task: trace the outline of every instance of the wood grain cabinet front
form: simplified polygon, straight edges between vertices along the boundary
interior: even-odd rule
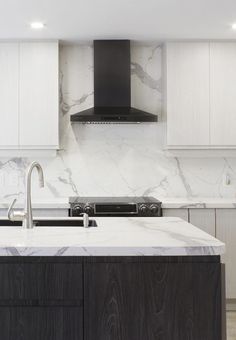
[[[24,305],[25,303],[35,305],[71,305],[69,304],[81,305],[83,297],[82,282],[82,265],[73,263],[20,263],[14,264],[0,263],[0,306],[9,302],[12,305]]]
[[[222,267],[219,256],[164,256],[150,257],[142,256],[104,257],[100,256],[82,257],[13,257],[0,257],[0,340],[225,340],[224,315],[224,297],[222,285]]]
[[[84,314],[85,326],[85,340],[221,340],[225,339],[221,321],[221,288],[220,284],[221,268],[220,263],[169,263],[93,263],[85,265],[85,298],[84,302],[85,310]]]
[[[0,339],[3,340],[83,340],[83,320],[82,309],[78,307],[40,307],[32,306],[30,307],[0,307]]]
[[[22,263],[20,259],[18,263],[0,263],[0,340],[83,340],[83,283],[82,264],[78,263],[46,263],[46,259],[42,262]]]

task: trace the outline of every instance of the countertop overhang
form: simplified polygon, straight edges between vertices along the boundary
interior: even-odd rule
[[[162,208],[166,209],[170,209],[170,208],[174,209],[195,208],[219,208],[236,209],[236,198],[213,198],[201,197],[195,198],[173,197],[157,197],[162,203]],[[32,204],[33,209],[69,209],[70,207],[69,201],[68,197],[60,197],[62,198],[42,199],[34,200]],[[9,201],[0,201],[0,209],[7,210],[11,202]],[[24,201],[20,201],[16,204],[16,208],[24,208]]]
[[[179,218],[171,217],[143,218],[107,217],[103,218],[96,218],[98,226],[89,228],[77,227],[37,227],[31,230],[26,230],[21,227],[0,227],[0,256],[209,256],[220,255],[224,253],[226,247],[223,243],[189,223],[186,222]]]

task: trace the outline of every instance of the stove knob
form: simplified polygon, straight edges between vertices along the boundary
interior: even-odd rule
[[[84,208],[84,212],[88,214],[88,215],[92,215],[93,214],[93,210],[92,206],[88,205],[87,204]]]
[[[139,210],[141,213],[142,214],[146,214],[148,212],[148,208],[146,204],[142,204],[139,209]]]
[[[159,209],[158,205],[154,204],[153,203],[150,207],[150,210],[153,215],[157,214],[159,210]]]
[[[75,205],[77,206],[73,207],[72,212],[74,217],[75,216],[79,216],[83,211],[82,207],[79,205]]]

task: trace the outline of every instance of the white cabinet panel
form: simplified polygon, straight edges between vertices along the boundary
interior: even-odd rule
[[[226,264],[226,297],[229,299],[236,299],[236,263],[235,265],[236,257],[236,209],[216,209],[216,237],[220,240],[226,244],[226,254],[221,257]]]
[[[0,46],[0,118],[1,122],[0,127],[0,148],[12,147],[18,147],[18,66],[18,51],[19,47],[17,43],[1,43]]]
[[[196,208],[198,209],[189,209],[189,222],[199,228],[215,237],[215,209],[200,209]]]
[[[163,209],[163,216],[166,217],[178,217],[186,221],[188,221],[188,209]]]
[[[236,67],[236,43],[222,42],[224,43],[215,42],[210,44],[210,100],[211,104],[210,109],[210,117],[211,127],[210,132],[212,145],[220,145],[225,146],[236,145]]]
[[[20,66],[19,89],[20,98],[19,101],[20,114],[19,131],[20,135],[19,138],[21,147],[30,148],[37,148],[44,149],[58,148],[58,117],[59,113],[58,102],[58,43],[46,42],[38,42],[28,43],[20,43]]]
[[[200,146],[209,144],[209,43],[197,43],[168,43],[166,46],[166,71],[167,93],[166,103],[167,117],[167,144],[170,146]]]

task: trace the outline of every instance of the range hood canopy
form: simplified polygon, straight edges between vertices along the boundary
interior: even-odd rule
[[[151,122],[157,122],[157,116],[153,114],[140,110],[131,107],[131,86],[130,82],[131,78],[130,61],[130,40],[96,40],[94,43],[94,107],[71,115],[71,121],[81,123],[128,123]]]

